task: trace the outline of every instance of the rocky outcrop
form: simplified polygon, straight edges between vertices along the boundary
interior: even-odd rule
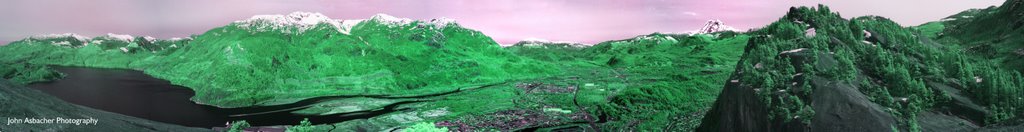
[[[705,132],[747,132],[771,130],[781,130],[782,124],[776,124],[767,118],[768,112],[766,107],[756,96],[752,87],[743,87],[739,81],[730,81],[725,87],[710,111],[706,115],[701,125],[696,131]]]
[[[872,102],[862,93],[857,90],[858,88],[849,84],[830,81],[823,78],[814,77],[812,82],[815,90],[811,96],[812,107],[816,113],[809,126],[811,131],[833,132],[838,131],[891,131],[895,125],[895,118],[885,111],[886,108]]]

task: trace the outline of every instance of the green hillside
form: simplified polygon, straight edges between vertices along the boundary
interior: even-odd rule
[[[662,34],[658,33],[621,40],[607,41],[587,47],[572,46],[564,44],[544,44],[536,45],[519,44],[506,48],[521,55],[562,65],[563,69],[572,69],[580,72],[568,75],[578,77],[581,84],[593,84],[594,88],[607,89],[612,92],[606,94],[608,103],[600,102],[593,107],[599,107],[598,111],[613,121],[602,124],[600,128],[615,130],[692,130],[699,122],[700,116],[710,106],[728,75],[732,72],[746,42],[749,37],[745,35],[737,35],[732,31],[709,34],[692,35],[680,34]],[[590,78],[600,78],[595,80]]]
[[[948,17],[942,21],[933,22],[928,25],[935,25],[930,28],[924,27],[927,29],[942,31],[941,34],[931,37],[946,44],[957,45],[962,47],[961,49],[970,54],[975,55],[981,60],[988,61],[999,64],[1004,68],[1016,70],[1019,72],[1024,72],[1024,44],[1024,38],[1020,37],[1024,35],[1024,9],[1022,1],[1018,0],[1008,0],[1003,5],[996,7],[995,6],[984,9],[975,9],[962,12]]]
[[[57,41],[65,41],[67,37],[50,39],[28,39],[14,42],[1,48],[2,53],[9,55],[1,61],[13,66],[4,67],[5,78],[22,84],[54,79],[60,76],[44,66],[51,65],[80,66],[137,69],[174,83],[192,88],[197,91],[196,102],[223,107],[237,107],[281,104],[312,97],[340,95],[384,95],[395,96],[447,92],[466,86],[501,82],[509,80],[544,76],[561,70],[546,68],[548,64],[516,56],[504,50],[489,38],[478,31],[463,28],[454,23],[440,23],[405,20],[396,22],[387,16],[376,16],[352,26],[349,32],[340,32],[326,21],[309,27],[298,32],[300,27],[292,26],[269,30],[264,29],[275,25],[262,21],[257,21],[250,25],[240,22],[213,29],[188,41],[111,41],[104,37],[93,38],[88,43],[70,39],[71,45],[57,45]]]

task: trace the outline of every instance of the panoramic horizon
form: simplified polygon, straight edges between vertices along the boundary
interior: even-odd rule
[[[911,26],[937,20],[967,9],[988,7],[1002,3],[997,0],[988,0],[940,2],[917,0],[892,2],[881,0],[855,1],[822,1],[806,0],[784,1],[673,1],[656,0],[634,1],[530,1],[524,2],[507,0],[491,1],[467,1],[463,0],[386,2],[374,1],[329,1],[321,0],[299,1],[207,1],[194,0],[174,1],[134,1],[112,0],[85,1],[43,0],[14,0],[10,4],[0,5],[0,18],[9,19],[0,23],[0,43],[4,44],[34,35],[62,33],[74,33],[92,37],[109,33],[142,36],[151,36],[162,39],[200,34],[210,29],[226,25],[237,20],[243,20],[255,15],[286,14],[293,12],[318,12],[334,19],[366,19],[375,14],[387,14],[401,18],[420,20],[444,17],[454,19],[464,27],[481,31],[490,36],[500,44],[511,44],[524,39],[534,38],[558,41],[569,41],[591,44],[611,40],[623,39],[656,32],[678,33],[696,30],[709,20],[720,19],[727,25],[743,30],[759,27],[776,20],[792,6],[813,6],[820,3],[829,6],[846,18],[868,15],[876,15],[890,18],[904,26]],[[918,6],[922,3],[935,8],[897,8],[902,7]],[[874,3],[888,3],[883,5]]]
[[[1024,131],[1024,9],[1024,0],[854,1],[795,0],[754,1],[596,0],[492,0],[438,0],[341,1],[323,0],[274,1],[227,0],[130,1],[122,0],[69,1],[61,0],[9,0],[0,3],[0,41],[14,41],[0,46],[0,122],[0,131],[69,131],[282,132],[377,131],[402,132],[600,132],[611,131],[742,132],[758,131],[789,132],[851,132]]]

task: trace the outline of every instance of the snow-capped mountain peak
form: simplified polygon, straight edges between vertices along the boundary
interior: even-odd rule
[[[419,21],[421,25],[431,25],[437,28],[442,28],[450,24],[457,24],[455,20],[448,18],[444,17],[427,20],[415,20],[407,18],[401,18],[393,16],[386,14],[376,14],[369,19],[380,23],[385,24],[396,26],[405,25],[410,24],[414,22]]]
[[[234,23],[241,25],[243,27],[249,27],[259,31],[274,30],[281,30],[287,32],[293,32],[289,27],[296,27],[295,32],[302,32],[312,28],[321,23],[325,23],[331,25],[340,32],[347,34],[350,27],[343,27],[343,20],[338,20],[332,19],[320,13],[306,12],[294,12],[287,15],[257,15],[245,20],[235,21]],[[350,25],[354,27],[354,24]]]
[[[723,31],[740,31],[733,27],[726,25],[725,24],[725,23],[720,20],[716,19],[712,20],[708,20],[704,26],[698,30],[696,31],[691,31],[688,33],[693,34],[705,34]]]
[[[303,12],[294,12],[287,15],[257,15],[253,16],[249,19],[245,20],[235,21],[237,23],[267,22],[268,23],[280,25],[313,25],[318,24],[321,22],[330,22],[335,21],[326,16],[319,13]]]

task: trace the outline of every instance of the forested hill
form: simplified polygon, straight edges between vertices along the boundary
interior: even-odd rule
[[[971,61],[974,55],[949,44],[942,43],[922,35],[922,31],[917,28],[906,28],[884,17],[872,16],[856,17],[848,20],[824,6],[816,7],[793,7],[786,16],[762,29],[749,33],[752,37],[747,46],[743,56],[712,109],[705,117],[698,131],[950,131],[973,131],[980,127],[993,128],[1014,124],[1024,109],[1024,81],[1019,72],[988,63]]]

